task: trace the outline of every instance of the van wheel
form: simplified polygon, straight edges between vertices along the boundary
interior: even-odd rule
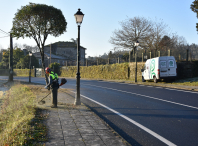
[[[154,83],[157,83],[157,79],[154,75],[153,80],[154,78]]]
[[[142,77],[142,82],[145,82],[145,80],[143,76]]]

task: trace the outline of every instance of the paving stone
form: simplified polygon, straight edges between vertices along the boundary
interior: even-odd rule
[[[72,141],[68,140],[70,141],[65,141],[66,146],[85,146],[85,143],[82,141]]]
[[[61,125],[48,125],[46,126],[50,129],[57,129],[57,130],[61,129]]]
[[[109,136],[115,137],[116,136],[113,132],[108,129],[93,129],[97,132],[95,133],[98,133],[98,135],[103,136],[108,136],[111,137]]]
[[[47,126],[58,125],[60,125],[60,121],[48,121],[46,122]]]
[[[106,138],[108,139],[103,139],[103,141],[106,145],[111,146],[125,146],[125,144],[120,140],[118,140],[114,138]]]
[[[52,131],[47,134],[50,139],[58,139],[63,140],[64,138],[62,131],[62,130],[59,132],[52,132]]]
[[[73,121],[73,118],[71,117],[60,117],[60,120],[69,121]]]
[[[64,125],[71,124],[75,124],[73,120],[61,120],[61,124]]]
[[[47,121],[56,121],[54,122],[60,121],[59,117],[55,118],[53,117],[49,117],[48,116]]]
[[[69,130],[63,130],[63,133],[64,137],[73,136],[80,136],[80,134],[78,130],[71,129],[73,130],[67,129]]]
[[[64,137],[65,141],[83,141],[82,137],[80,136],[71,136],[67,137]]]
[[[79,129],[80,134],[83,136],[89,135],[94,136],[92,135],[97,135],[97,133],[92,129]]]
[[[76,122],[86,122],[88,120],[84,119],[73,119],[75,123]]]
[[[64,140],[51,139],[50,141],[45,143],[45,146],[65,146],[65,144]]]
[[[84,140],[89,141],[87,140],[98,139],[102,139],[97,135],[81,135]]]
[[[77,129],[84,129],[89,128],[93,129],[93,127],[92,127],[87,123],[83,123],[85,124],[77,124],[75,125],[79,128]]]
[[[71,129],[77,130],[79,128],[75,126],[77,125],[62,125],[62,129],[65,130],[73,130]]]
[[[103,125],[92,125],[93,129],[109,129],[109,128]]]
[[[91,146],[104,146],[105,144],[104,143],[99,136],[86,136],[82,135],[83,138],[86,144],[86,145]]]
[[[96,141],[91,141],[85,142],[86,144],[86,146],[106,146],[106,144],[101,140],[94,140]],[[110,145],[113,146],[115,145]]]

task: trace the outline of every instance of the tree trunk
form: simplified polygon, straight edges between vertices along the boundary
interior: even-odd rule
[[[45,72],[45,68],[44,55],[44,44],[42,47],[41,55],[42,65],[45,75],[45,79],[46,85],[49,83],[47,75]]]

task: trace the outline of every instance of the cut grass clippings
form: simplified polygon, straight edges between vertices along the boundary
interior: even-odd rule
[[[2,98],[2,104],[0,114],[0,146],[22,145],[44,145],[43,143],[47,140],[46,136],[47,132],[46,126],[42,123],[45,117],[46,116],[42,114],[41,109],[36,108],[35,102],[36,98],[36,97],[27,85],[16,84],[9,89],[3,97],[0,97],[1,100]]]

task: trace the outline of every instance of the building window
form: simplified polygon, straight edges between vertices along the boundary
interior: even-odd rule
[[[41,59],[39,59],[39,65],[43,64],[42,63]]]

